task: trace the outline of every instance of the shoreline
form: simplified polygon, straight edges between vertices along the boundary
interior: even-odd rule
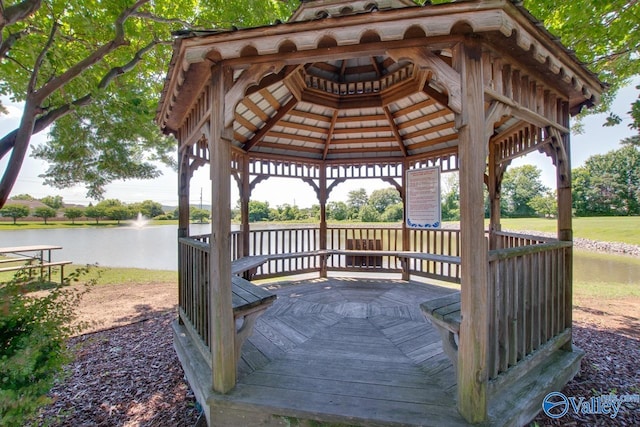
[[[598,241],[584,238],[574,237],[573,240],[573,249],[583,250],[591,252],[605,253],[615,255],[621,255],[635,257],[640,257],[640,246],[620,242],[602,241]],[[552,233],[528,230],[514,230],[506,229],[503,231],[521,234],[551,238],[556,238],[556,234]]]

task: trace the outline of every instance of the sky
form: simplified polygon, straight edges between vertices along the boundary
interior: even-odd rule
[[[631,103],[639,96],[635,86],[640,85],[640,77],[636,77],[630,84],[620,90],[612,106],[612,110],[623,117],[623,123],[614,127],[603,127],[607,114],[590,115],[585,122],[584,133],[571,135],[572,153],[572,168],[582,165],[586,159],[595,154],[603,154],[619,148],[620,140],[632,136],[636,132],[627,127],[631,120],[627,114]],[[118,199],[126,203],[138,202],[149,199],[168,206],[177,206],[177,173],[169,168],[162,167],[162,176],[152,180],[140,180],[116,181],[106,187],[105,198]],[[43,179],[38,176],[47,170],[47,163],[28,156],[25,160],[17,181],[12,190],[11,195],[28,194],[36,198],[60,195],[65,203],[80,204],[86,205],[90,202],[97,202],[86,197],[86,189],[82,186],[64,189],[57,189],[43,184]],[[315,193],[306,183],[296,179],[271,178],[257,185],[252,194],[252,200],[267,201],[271,207],[288,204],[306,208],[318,203]],[[208,168],[202,167],[194,175],[191,181],[190,203],[195,204],[211,205],[211,186],[208,174]],[[510,167],[533,164],[542,170],[542,183],[550,188],[555,188],[555,168],[546,155],[535,152],[523,158],[514,160]],[[375,189],[388,188],[389,184],[377,179],[349,181],[339,185],[330,194],[329,201],[346,201],[349,192],[364,187],[369,195]],[[0,138],[15,129],[19,122],[21,111],[20,105],[3,98],[2,102],[9,111],[9,115],[0,115]],[[32,137],[31,147],[45,143],[48,134],[44,131]],[[238,200],[238,191],[234,180],[231,179],[232,205]],[[0,161],[0,174],[5,171],[9,155]]]

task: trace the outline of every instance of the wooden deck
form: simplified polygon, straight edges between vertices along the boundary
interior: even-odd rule
[[[351,425],[382,426],[467,425],[456,409],[456,380],[453,367],[442,349],[439,334],[423,316],[419,305],[426,300],[451,293],[451,289],[419,283],[398,280],[330,278],[281,283],[265,286],[279,297],[276,301],[256,323],[254,333],[243,346],[237,386],[229,394],[210,396],[212,425],[287,425],[295,419],[304,422],[315,421]]]

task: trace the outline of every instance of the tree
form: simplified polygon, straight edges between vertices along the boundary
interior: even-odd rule
[[[11,153],[9,162],[0,182],[0,207],[4,205],[16,180],[33,135],[52,125],[48,142],[34,149],[34,155],[49,162],[51,167],[44,173],[45,183],[61,188],[84,182],[91,197],[98,198],[103,194],[105,185],[115,179],[140,178],[153,178],[159,173],[152,160],[172,161],[173,143],[170,138],[162,136],[153,121],[159,92],[170,58],[173,31],[264,24],[288,16],[296,2],[258,0],[249,2],[210,0],[204,4],[187,0],[179,0],[168,2],[145,0],[87,2],[83,0],[23,0],[0,8],[0,93],[24,103],[19,127],[0,138],[0,159]]]
[[[385,222],[396,222],[404,220],[404,210],[402,202],[391,205],[387,206],[387,207],[381,216],[381,220]]]
[[[12,200],[31,201],[35,201],[36,199],[32,196],[28,194],[22,194],[18,195],[12,196]]]
[[[18,218],[23,218],[28,216],[30,211],[28,206],[21,204],[8,204],[0,209],[0,216],[5,217],[9,217],[13,218],[13,224],[15,225]]]
[[[380,221],[380,213],[376,209],[369,205],[363,205],[360,209],[358,216],[359,220],[363,222],[376,222]]]
[[[112,206],[106,208],[105,210],[106,218],[117,221],[118,226],[122,220],[131,219],[134,215],[129,207],[122,205]]]
[[[131,210],[137,214],[139,211],[145,218],[154,218],[160,215],[164,215],[164,210],[161,204],[157,202],[150,200],[146,200],[140,203],[135,203],[130,205]]]
[[[529,206],[529,202],[536,196],[541,196],[548,190],[540,181],[541,172],[538,167],[531,165],[525,165],[509,169],[505,172],[502,183],[502,212],[504,216],[519,217],[530,217],[535,216],[535,210]]]
[[[42,218],[43,219],[45,224],[47,224],[47,220],[48,218],[52,218],[56,216],[56,210],[50,207],[46,206],[42,206],[34,209],[33,215],[36,217]]]
[[[611,151],[605,154],[591,156],[585,162],[584,166],[573,170],[572,184],[573,205],[576,215],[583,216],[614,215],[635,215],[640,214],[640,148],[626,141],[620,149]]]
[[[347,219],[349,211],[347,204],[341,201],[337,202],[331,202],[327,203],[327,217],[333,219],[337,221],[342,221]]]
[[[357,190],[353,190],[348,193],[347,204],[349,211],[349,218],[354,218],[358,216],[361,208],[367,204],[368,200],[367,192],[363,187]]]
[[[250,201],[249,204],[249,221],[252,222],[264,221],[269,219],[270,211],[268,202]]]
[[[456,221],[460,219],[460,200],[459,175],[456,173],[449,173],[444,180],[444,185],[442,186],[441,199],[441,213],[443,221]]]
[[[41,202],[50,207],[54,209],[59,209],[63,207],[63,199],[62,197],[58,195],[59,196],[47,196],[39,200],[41,201]]]
[[[544,195],[539,195],[534,197],[529,201],[528,205],[540,216],[548,218],[553,217],[557,215],[557,198],[555,193],[551,191],[547,191]]]
[[[64,215],[65,217],[72,220],[72,224],[75,224],[75,219],[77,219],[83,216],[84,214],[84,209],[75,207],[70,207],[66,209],[65,208]]]
[[[604,97],[602,105],[596,109],[589,110],[589,113],[608,110],[616,92],[633,76],[640,74],[640,62],[637,57],[638,47],[640,43],[640,3],[636,0],[576,0],[560,2],[556,0],[525,0],[524,5],[534,16],[541,20],[549,31],[560,38],[564,45],[575,51],[578,58],[599,75],[602,81],[607,82],[610,86]],[[631,127],[640,130],[640,97],[632,104],[629,113],[632,120]],[[613,125],[621,123],[620,114],[613,112],[606,124]]]
[[[389,206],[397,204],[402,202],[400,195],[396,189],[390,186],[389,188],[374,190],[371,194],[368,199],[368,204],[378,211],[381,215]]]
[[[96,223],[97,224],[98,224],[100,219],[105,217],[106,213],[105,208],[104,208],[100,206],[94,206],[90,204],[85,210],[85,215],[86,217],[95,219]]]
[[[190,219],[199,223],[209,222],[208,221],[210,218],[210,211],[205,209],[202,209],[194,207],[190,207]]]

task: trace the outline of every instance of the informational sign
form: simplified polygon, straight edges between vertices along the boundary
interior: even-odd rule
[[[406,222],[408,227],[415,228],[439,228],[441,224],[440,174],[440,167],[420,168],[406,171]]]

